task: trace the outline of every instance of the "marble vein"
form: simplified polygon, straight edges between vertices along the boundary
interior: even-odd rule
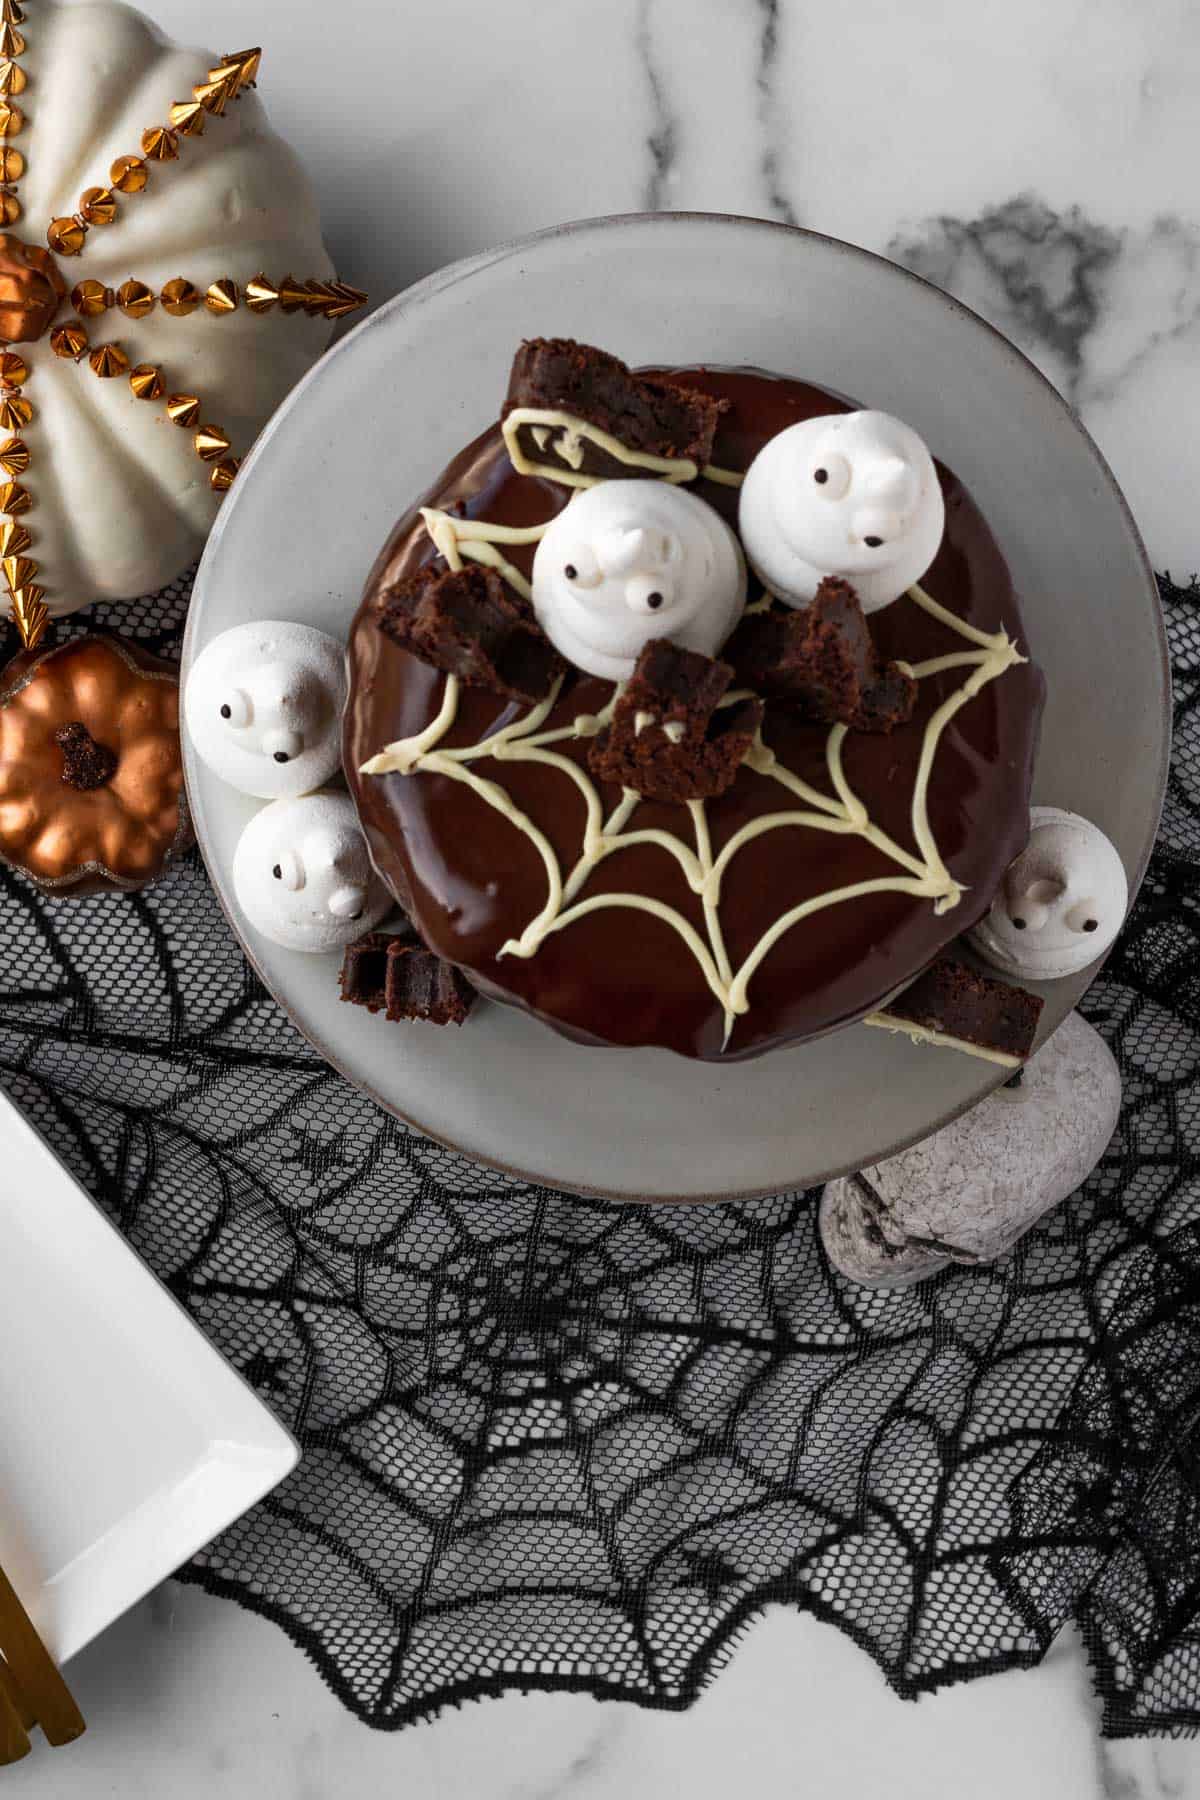
[[[958,294],[981,283],[1005,312],[1009,334],[1052,354],[1062,366],[1061,389],[1076,402],[1085,376],[1088,344],[1103,314],[1106,281],[1122,250],[1122,236],[1084,215],[1077,206],[1059,213],[1032,194],[1022,194],[966,219],[939,214],[914,235],[898,234],[887,248],[893,258],[944,289]]]
[[[779,135],[788,109],[779,103],[778,82],[781,17],[781,0],[756,0],[759,19],[759,40],[755,80],[757,115],[765,139],[760,163],[769,217],[797,226],[801,221],[782,185]]]
[[[563,1766],[545,1779],[529,1784],[522,1783],[512,1790],[511,1800],[575,1800],[575,1796],[598,1791],[595,1784],[602,1781],[607,1788],[606,1777],[619,1757],[625,1736],[624,1721],[618,1714],[601,1721],[569,1755]]]
[[[1112,401],[1157,351],[1200,333],[1200,226],[1180,216],[1163,214],[1143,228],[1114,228],[1073,207],[1058,211],[1032,193],[1024,193],[965,218],[939,214],[893,236],[886,251],[897,261],[980,310],[1045,368],[1065,396],[1081,411]]]
[[[1194,427],[1200,404],[1200,220],[1178,211],[1161,211],[1147,220],[1122,223],[1079,205],[1054,206],[1036,192],[1023,191],[966,213],[939,212],[896,229],[885,244],[887,254],[980,312],[1025,351],[1077,411],[1107,457],[1131,505],[1155,565],[1185,583],[1200,565],[1194,498],[1200,474],[1200,439]]]
[[[1098,1800],[1187,1800],[1198,1791],[1194,1768],[1183,1774],[1171,1746],[1162,1746],[1155,1742],[1134,1740],[1118,1745],[1097,1737],[1096,1746]]]
[[[675,172],[679,148],[679,121],[668,100],[665,80],[657,59],[653,28],[654,0],[638,0],[635,34],[635,49],[649,95],[652,123],[645,139],[650,165],[643,189],[641,203],[644,210],[657,211],[666,207]]]

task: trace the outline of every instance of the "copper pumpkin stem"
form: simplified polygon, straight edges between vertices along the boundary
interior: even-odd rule
[[[54,733],[54,739],[63,752],[63,782],[80,792],[94,791],[107,784],[117,769],[118,757],[112,749],[96,741],[82,721],[72,721],[59,726]]]

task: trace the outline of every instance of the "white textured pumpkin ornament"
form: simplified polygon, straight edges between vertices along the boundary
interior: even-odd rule
[[[0,611],[11,611],[26,642],[36,640],[49,615],[153,591],[177,575],[198,552],[246,448],[277,404],[323,350],[333,321],[366,299],[334,280],[309,183],[293,154],[269,128],[253,89],[261,56],[257,48],[220,58],[170,46],[147,18],[119,4],[0,0],[0,567]]]

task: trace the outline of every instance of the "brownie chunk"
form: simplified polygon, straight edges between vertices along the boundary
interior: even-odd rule
[[[623,362],[601,350],[566,339],[534,339],[523,342],[514,360],[502,417],[519,408],[561,412],[610,434],[629,450],[664,458],[692,460],[701,468],[710,463],[717,424],[728,403],[664,378],[635,375]],[[584,437],[573,463],[560,456],[553,428],[524,425],[517,431],[519,448],[530,462],[594,475],[634,477],[653,473],[627,464]]]
[[[376,602],[375,617],[380,630],[425,663],[457,677],[468,686],[483,688],[529,705],[544,699],[565,665],[540,628],[531,606],[494,570],[474,563],[454,572],[434,562],[423,565],[401,585],[385,590]]]
[[[790,702],[817,721],[852,720],[877,676],[878,656],[856,596],[848,581],[826,577],[809,606],[777,608],[743,618],[724,651],[739,680],[769,698]]]
[[[754,698],[718,706],[734,674],[730,666],[659,639],[645,645],[630,680],[615,707],[612,724],[595,739],[589,754],[589,767],[599,779],[638,791],[643,797],[673,803],[713,798],[729,789],[762,723],[763,703]]]
[[[874,684],[863,692],[857,711],[850,723],[858,730],[875,733],[887,733],[910,719],[915,707],[918,689],[917,682],[894,661],[881,663],[881,672]]]
[[[463,1024],[477,996],[459,969],[433,954],[415,936],[391,935],[376,930],[346,947],[340,978],[341,998],[375,1013],[382,1010],[389,1021],[416,1019],[439,1025]]]
[[[983,1049],[1023,1062],[1031,1054],[1043,1000],[1025,990],[987,977],[950,956],[940,957],[879,1015],[903,1029],[910,1024],[961,1043],[966,1048]]]
[[[724,651],[740,682],[771,699],[786,703],[816,722],[842,722],[865,731],[889,731],[912,716],[917,684],[893,663],[884,663],[876,649],[853,587],[842,578],[826,577],[809,606],[777,608],[743,617]]]

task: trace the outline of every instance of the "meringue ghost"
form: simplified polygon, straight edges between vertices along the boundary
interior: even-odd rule
[[[877,410],[815,417],[787,428],[769,441],[751,463],[740,494],[739,528],[748,561],[767,588],[794,607],[810,603],[822,578],[838,575],[852,582],[865,614],[890,605],[927,571],[941,543],[945,519],[944,501],[932,457],[918,434],[900,420]]]
[[[373,869],[352,802],[346,792],[328,791],[271,802],[249,821],[237,845],[232,864],[233,887],[239,905],[254,928],[272,942],[288,949],[314,953],[342,948],[378,923],[393,906],[392,898]]]
[[[556,648],[577,668],[612,681],[628,680],[644,644],[660,637],[703,655],[713,655],[727,639],[746,602],[746,567],[735,534],[713,508],[693,494],[663,481],[609,480],[582,491],[552,523],[538,546],[533,566],[533,605],[540,624]]]
[[[347,690],[344,649],[333,637],[314,628],[290,622],[274,621],[236,626],[214,639],[196,660],[187,679],[184,698],[185,724],[197,753],[213,772],[240,792],[269,800],[309,793],[325,784],[340,766],[340,721]]]
[[[982,957],[1006,974],[1020,978],[1048,981],[1078,972],[1103,955],[1119,933],[1129,904],[1128,883],[1121,859],[1107,836],[1087,819],[1056,807],[1032,806],[1028,846],[1009,867],[989,912],[967,936]]]

